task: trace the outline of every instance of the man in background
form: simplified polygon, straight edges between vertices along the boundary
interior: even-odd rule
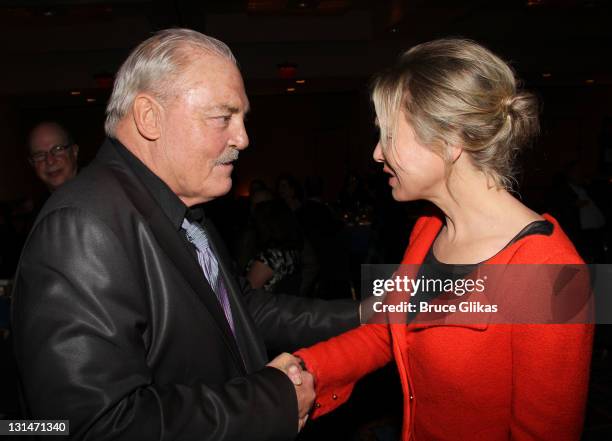
[[[78,166],[77,162],[79,146],[73,140],[70,134],[61,126],[54,122],[42,122],[34,127],[29,134],[28,141],[29,152],[28,159],[39,179],[43,182],[50,192],[54,191],[63,184],[76,175]]]

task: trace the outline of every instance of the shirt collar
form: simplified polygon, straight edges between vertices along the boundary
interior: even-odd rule
[[[171,222],[176,231],[180,230],[182,223],[188,211],[188,207],[184,204],[174,192],[138,158],[124,146],[121,142],[114,138],[110,138],[111,145],[113,146],[126,162],[128,166],[150,193],[153,198]],[[190,212],[195,210],[189,210]]]
[[[205,218],[205,214],[204,209],[201,205],[195,205],[195,206],[187,208],[187,211],[185,217],[191,222],[196,222],[201,225]]]

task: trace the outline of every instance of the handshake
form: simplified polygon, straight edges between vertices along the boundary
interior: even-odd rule
[[[307,420],[309,412],[313,405],[315,398],[314,379],[311,373],[302,368],[302,364],[300,359],[288,353],[282,353],[266,365],[276,368],[284,372],[289,378],[293,382],[297,397],[299,417],[298,431],[301,431]]]

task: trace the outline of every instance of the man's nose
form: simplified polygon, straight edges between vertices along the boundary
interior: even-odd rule
[[[234,136],[233,143],[232,143],[238,150],[242,150],[246,148],[249,144],[249,138],[243,121],[238,128]]]
[[[57,160],[54,155],[53,155],[49,152],[47,152],[45,158],[45,163],[48,165],[53,165]]]

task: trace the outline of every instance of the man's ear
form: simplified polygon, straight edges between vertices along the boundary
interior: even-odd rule
[[[74,144],[72,147],[73,154],[75,159],[78,157],[79,148],[78,144]]]
[[[133,118],[137,129],[141,136],[151,141],[157,140],[161,134],[161,116],[162,108],[158,101],[148,94],[141,93],[136,96],[133,103]]]

